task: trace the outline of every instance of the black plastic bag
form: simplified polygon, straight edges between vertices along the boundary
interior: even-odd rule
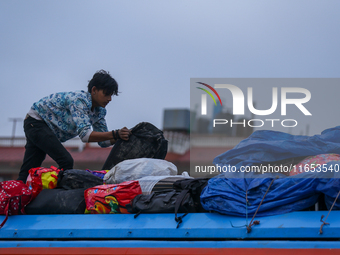
[[[145,158],[149,158],[164,159],[167,153],[168,141],[163,137],[163,132],[153,125],[147,122],[142,122],[137,125],[131,129],[131,134],[128,141],[118,139],[111,151],[102,168],[102,170],[108,170],[112,169],[115,165],[123,161],[128,159]]]
[[[69,169],[69,170],[60,171],[58,177],[57,187],[59,188],[68,189],[74,189],[85,188],[85,189],[100,185],[103,185],[103,180],[99,177],[98,177],[91,173],[84,170],[73,169]]]

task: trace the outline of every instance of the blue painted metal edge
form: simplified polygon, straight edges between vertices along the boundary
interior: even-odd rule
[[[114,241],[0,241],[0,252],[2,248],[56,248],[54,247],[65,248],[73,247],[78,248],[80,247],[85,248],[94,248],[98,247],[107,248],[181,248],[252,248],[289,249],[340,249],[340,242],[336,241],[142,241],[138,240],[134,241],[125,241],[118,240]]]
[[[340,238],[340,211],[332,211],[327,220],[330,224],[323,227],[323,234],[319,234],[321,214],[326,216],[327,212],[295,212],[287,214],[266,217],[256,218],[256,220],[260,220],[260,225],[253,226],[251,232],[247,233],[245,226],[246,222],[245,218],[234,217],[212,213],[197,213],[189,214],[184,218],[182,223],[179,228],[176,228],[177,224],[174,218],[174,214],[143,214],[134,219],[134,215],[125,214],[79,215],[24,215],[10,216],[4,227],[0,231],[0,239],[48,239],[52,238],[69,239],[138,239],[142,238],[167,240],[172,238],[181,239],[200,239],[204,240],[215,239],[286,239],[284,240],[294,239],[313,238],[311,239]],[[4,216],[0,216],[0,221],[4,220]]]

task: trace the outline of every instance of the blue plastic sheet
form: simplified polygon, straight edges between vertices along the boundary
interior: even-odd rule
[[[302,210],[314,205],[321,194],[325,194],[325,201],[328,208],[332,205],[340,189],[340,174],[336,166],[340,166],[340,161],[333,161],[326,164],[326,169],[333,169],[328,171],[316,172],[307,172],[288,177],[279,173],[270,173],[262,174],[239,172],[227,172],[209,180],[208,184],[202,192],[201,197],[201,202],[204,209],[230,215],[239,216],[247,216],[251,217],[256,211],[268,188],[272,180],[274,180],[256,216],[266,216],[279,214]],[[329,153],[336,153],[340,154],[340,126],[323,131],[321,135],[309,136],[295,136],[280,132],[270,131],[259,131],[255,132],[248,138],[244,140],[233,149],[226,152],[216,157],[213,162],[215,164],[236,166],[237,171],[242,166],[247,166],[297,157],[315,155]],[[340,197],[334,206],[334,210],[340,209]]]
[[[324,194],[325,196],[325,202],[328,209],[330,209],[338,194],[340,190],[340,172],[336,171],[333,171],[328,174],[333,175],[333,176],[325,178],[320,178],[320,175],[316,178],[318,178],[319,183],[317,187],[317,191]],[[329,170],[331,165],[333,170],[335,168],[334,166],[340,164],[340,161],[332,161],[327,164],[327,168],[328,166]],[[340,210],[340,196],[339,196],[334,205],[333,210]],[[326,174],[322,174],[321,176],[324,175]]]
[[[207,185],[201,195],[201,203],[205,210],[214,211],[224,214],[238,216],[246,216],[247,214],[251,216],[255,213],[269,186],[272,180],[274,180],[256,216],[264,216],[280,214],[304,209],[313,205],[317,202],[319,195],[317,188],[319,183],[317,178],[294,178],[292,177],[276,179],[274,174],[269,173],[264,175],[267,178],[225,178],[226,175],[210,179]],[[248,204],[246,204],[246,198],[247,196]]]
[[[336,153],[340,154],[340,125],[323,131],[320,135],[308,136],[296,136],[281,132],[265,130],[256,131],[250,136],[242,141],[234,148],[218,156],[213,161],[213,165],[217,164],[221,166],[226,165],[236,166],[238,168],[242,165],[252,165],[257,163],[270,162],[291,158],[305,156],[310,156],[328,153]]]

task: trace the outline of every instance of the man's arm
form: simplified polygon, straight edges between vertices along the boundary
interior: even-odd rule
[[[90,134],[88,142],[100,142],[108,140],[110,140],[111,144],[113,144],[116,142],[115,137],[120,138],[124,140],[128,140],[129,138],[130,132],[131,134],[130,130],[125,127],[123,127],[123,128],[116,131],[101,132],[93,131]],[[118,135],[117,133],[118,131]]]
[[[100,142],[108,140],[114,140],[113,133],[110,131],[106,132],[102,132],[92,131],[89,137],[88,143],[89,142]]]

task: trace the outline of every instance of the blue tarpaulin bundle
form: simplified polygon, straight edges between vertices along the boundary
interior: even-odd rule
[[[340,161],[333,161],[328,163],[322,171],[307,172],[288,177],[279,173],[269,173],[261,174],[250,172],[246,173],[240,171],[241,166],[249,166],[297,157],[331,153],[336,153],[340,154],[340,126],[323,131],[321,135],[309,136],[295,136],[280,132],[263,130],[254,132],[251,136],[238,144],[235,148],[224,153],[216,157],[212,163],[222,166],[236,166],[236,172],[227,172],[209,180],[208,184],[201,194],[201,202],[204,208],[209,211],[214,211],[229,215],[240,216],[253,215],[257,209],[272,180],[274,180],[257,214],[259,216],[266,216],[279,214],[306,209],[316,203],[321,193],[325,194],[325,201],[328,208],[332,205],[340,189],[340,175],[339,171]],[[335,205],[334,209],[340,209],[340,197]],[[332,169],[325,172],[324,169]],[[245,202],[247,197],[248,203]]]
[[[319,183],[317,187],[317,191],[324,194],[325,196],[325,202],[328,209],[331,208],[332,205],[338,194],[340,190],[340,172],[336,171],[335,173],[333,170],[333,177],[331,178],[318,178]],[[333,210],[340,210],[340,197],[339,197],[334,205]],[[336,165],[340,165],[340,161],[335,161],[334,162],[330,162],[326,165],[329,169],[332,164],[333,168]]]
[[[213,164],[238,166],[245,165],[252,165],[256,163],[268,162],[272,162],[285,159],[304,156],[309,156],[321,154],[332,153],[340,154],[340,125],[323,131],[320,135],[309,136],[291,135],[283,132],[264,130],[255,131],[252,135],[242,141],[234,148],[218,156],[213,160]]]

